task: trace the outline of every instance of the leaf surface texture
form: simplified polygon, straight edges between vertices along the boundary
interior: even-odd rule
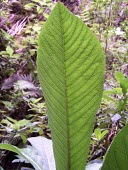
[[[90,30],[80,19],[69,12],[67,8],[63,6],[59,1],[53,10],[50,15],[46,23],[43,28],[39,37],[39,45],[37,61],[37,66],[39,79],[41,84],[48,109],[49,124],[52,131],[53,148],[55,157],[56,165],[56,170],[81,170],[85,169],[85,165],[88,152],[91,134],[93,129],[94,123],[95,114],[99,106],[101,100],[103,84],[104,60],[104,55],[99,43],[96,37]]]

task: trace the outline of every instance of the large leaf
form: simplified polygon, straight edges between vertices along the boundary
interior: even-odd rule
[[[94,123],[95,114],[100,104],[102,93],[103,80],[104,60],[104,55],[102,50],[97,39],[87,26],[78,18],[69,12],[67,8],[63,6],[60,2],[58,2],[49,17],[39,37],[39,45],[37,63],[38,74],[41,85],[43,90],[47,105],[48,109],[49,124],[52,131],[53,147],[55,157],[56,165],[56,170],[81,170],[85,169],[85,165],[88,152],[89,148],[90,138],[93,129]]]
[[[115,138],[110,147],[105,157],[105,159],[103,163],[103,165],[101,169],[102,170],[127,170],[128,168],[128,125],[126,125],[118,134]]]

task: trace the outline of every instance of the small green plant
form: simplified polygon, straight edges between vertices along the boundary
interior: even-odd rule
[[[128,103],[128,98],[127,94],[128,90],[128,78],[124,77],[126,76],[120,72],[116,72],[116,73],[115,75],[116,79],[120,85],[120,87],[122,91],[122,95],[120,99],[119,98],[118,108],[119,112],[120,112],[126,109],[126,105],[128,104],[127,101]]]
[[[99,129],[98,127],[96,130],[95,128],[94,134],[94,138],[93,139],[97,141],[99,141],[103,139],[104,137],[108,132],[108,130],[101,131],[100,127]]]
[[[22,140],[25,144],[27,141],[27,137],[31,134],[29,133],[36,132],[40,131],[40,130],[39,126],[37,129],[37,124],[38,126],[39,122],[32,122],[31,120],[23,119],[18,121],[6,116],[0,123],[0,131],[7,133],[7,135],[5,135],[6,143],[9,143],[10,144],[14,142],[17,138],[22,139]],[[3,141],[4,143],[4,139],[3,137]]]
[[[128,101],[128,78],[122,73],[118,71],[118,72],[115,73],[115,76],[117,87],[110,89],[105,90],[103,93],[103,100],[106,104],[108,108],[110,104],[110,107],[112,107],[111,112],[111,114],[118,115],[116,114],[120,115],[120,117],[124,118],[122,119],[123,123],[127,124],[127,117]]]

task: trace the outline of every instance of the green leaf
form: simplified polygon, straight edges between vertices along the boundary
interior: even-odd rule
[[[112,89],[106,90],[102,93],[104,94],[109,95],[117,94],[121,95],[122,93],[122,89],[120,88],[114,88]]]
[[[104,130],[102,133],[100,128],[96,128],[98,129],[95,129],[94,133],[97,140],[100,141],[108,132],[108,130]]]
[[[39,0],[33,0],[31,1],[39,3],[41,1]]]
[[[16,147],[10,144],[0,144],[0,149],[3,149],[11,151],[17,153],[19,155],[21,155],[19,149]]]
[[[22,133],[21,132],[20,136],[24,144],[25,143],[27,142],[27,135]]]
[[[6,51],[2,51],[1,50],[0,55],[8,55],[8,52]]]
[[[28,146],[27,144],[27,148],[20,149],[12,145],[8,144],[0,144],[0,149],[5,149],[11,151],[12,151],[18,154],[18,156],[16,157],[20,158],[12,161],[14,162],[21,161],[22,163],[25,159],[25,161],[31,163],[35,169],[36,170],[55,170],[55,163],[53,151],[52,144],[52,140],[47,139],[41,136],[37,136],[39,137],[34,137],[28,138],[28,140],[31,144],[33,146]]]
[[[30,10],[37,5],[33,3],[27,3],[29,4],[24,5],[24,7],[26,10]]]
[[[39,6],[37,6],[37,11],[39,15],[41,13],[45,10]]]
[[[101,140],[108,132],[108,130],[104,130],[101,134]]]
[[[47,13],[43,13],[43,15],[47,20],[49,16]]]
[[[101,136],[101,130],[102,129],[99,128],[95,129],[94,133],[97,140],[100,140]]]
[[[10,117],[6,116],[9,121],[13,123],[17,123],[17,120],[14,119]]]
[[[117,106],[119,112],[122,112],[120,111],[124,110],[126,104],[124,100],[120,99]]]
[[[110,100],[111,101],[115,103],[117,103],[117,101],[113,99],[114,98],[107,96],[109,95],[103,94],[103,100],[105,100],[105,102],[109,102],[110,104]]]
[[[78,18],[69,12],[67,8],[63,6],[60,2],[58,2],[49,17],[49,18],[43,28],[39,37],[39,45],[37,61],[37,66],[39,79],[45,96],[46,102],[48,108],[48,112],[49,124],[52,131],[53,147],[55,157],[56,165],[56,170],[81,170],[85,169],[86,160],[89,148],[90,140],[94,124],[95,114],[99,107],[102,95],[103,87],[104,58],[104,55],[100,45],[96,37],[84,23]]]
[[[20,55],[18,54],[12,54],[14,55],[10,56],[11,58],[18,59]]]
[[[128,125],[126,125],[117,135],[113,141],[105,157],[102,168],[100,169],[103,170],[127,170],[128,168]]]
[[[100,141],[108,132],[108,130],[104,130],[102,133],[100,128],[96,128],[98,129],[95,129],[94,133],[97,140]]]
[[[122,89],[123,94],[126,95],[126,94],[128,90],[128,79],[127,77],[126,79],[124,74],[120,72],[116,72],[115,75],[115,76],[117,80],[120,84],[120,86]]]
[[[13,53],[14,52],[12,48],[9,46],[7,46],[6,51],[11,57]]]
[[[124,74],[118,71],[118,72],[115,73],[115,77],[118,82],[120,83],[123,78],[125,78]]]
[[[18,121],[17,121],[16,125],[20,128],[21,127],[23,127],[29,124],[30,122],[30,120],[23,119]]]
[[[121,80],[120,85],[122,89],[124,95],[126,95],[126,94],[128,90],[128,78],[125,78]]]

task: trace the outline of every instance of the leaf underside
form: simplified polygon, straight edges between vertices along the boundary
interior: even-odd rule
[[[128,125],[126,125],[117,135],[113,141],[105,157],[105,161],[104,159],[103,165],[101,169],[102,170],[127,170],[128,168]]]
[[[93,129],[94,123],[95,114],[100,104],[102,93],[103,82],[104,62],[104,55],[102,50],[97,39],[94,35],[84,23],[78,18],[69,12],[67,8],[63,6],[59,1],[53,10],[50,15],[49,18],[43,28],[39,37],[39,45],[37,61],[37,66],[39,79],[41,84],[48,109],[49,124],[52,131],[53,146],[57,170],[81,170],[85,169],[85,165],[88,152],[89,148],[90,138]]]

